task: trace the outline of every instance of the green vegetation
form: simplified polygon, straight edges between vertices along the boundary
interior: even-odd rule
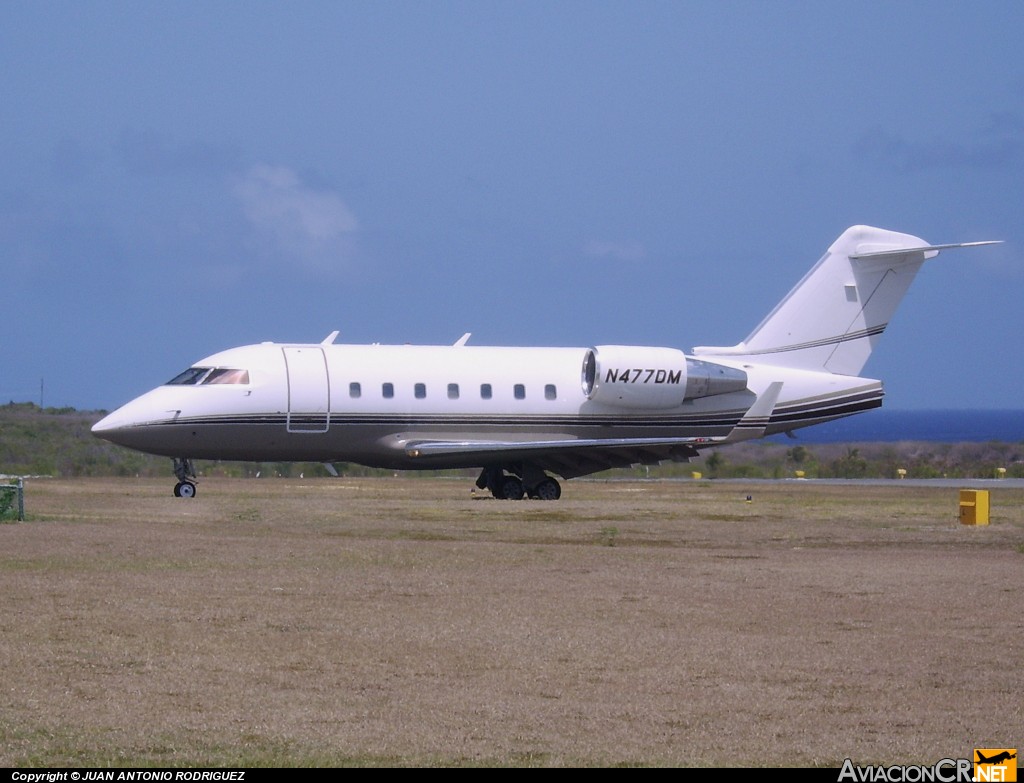
[[[636,477],[690,477],[693,472],[701,472],[704,478],[790,478],[800,474],[807,478],[898,478],[902,469],[906,478],[994,478],[1001,467],[1005,478],[1024,478],[1024,443],[995,442],[979,443],[948,443],[918,442],[794,445],[762,441],[754,441],[708,451],[692,462],[609,471],[609,475]],[[0,474],[69,477],[113,476],[172,477],[171,460],[142,454],[96,439],[89,430],[105,411],[78,411],[72,408],[41,408],[33,403],[10,403],[0,407]],[[320,463],[259,463],[196,461],[200,475],[226,477],[278,476],[285,477],[327,477],[329,471]],[[354,477],[391,475],[392,471],[380,470],[340,462],[334,466],[343,475]],[[430,471],[423,475],[475,475],[474,471]]]
[[[979,443],[900,442],[892,443],[824,444],[790,446],[766,441],[756,441],[709,452],[686,466],[660,467],[660,472],[669,469],[680,475],[688,475],[692,471],[702,472],[706,478],[834,478],[847,479],[870,478],[967,478],[1024,478],[1024,443],[993,442]]]
[[[607,526],[602,528],[599,535],[601,544],[605,546],[614,547],[616,544],[616,539],[619,534],[618,528],[613,526]]]

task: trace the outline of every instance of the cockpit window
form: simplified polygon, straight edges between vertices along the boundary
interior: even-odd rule
[[[247,370],[226,368],[192,367],[183,372],[168,382],[167,385],[188,385],[237,384],[249,384],[249,374]]]
[[[212,384],[249,384],[249,375],[248,370],[222,368],[218,368],[211,371],[209,375],[202,380],[203,385]]]
[[[191,367],[170,380],[166,385],[195,385],[201,382],[202,378],[211,370],[207,367]]]

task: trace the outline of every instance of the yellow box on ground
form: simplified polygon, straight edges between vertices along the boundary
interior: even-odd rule
[[[990,512],[989,490],[960,490],[959,517],[961,524],[970,525],[989,525]]]

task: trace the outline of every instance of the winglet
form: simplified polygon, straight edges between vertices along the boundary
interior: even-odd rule
[[[472,333],[467,332],[454,343],[454,347],[460,347],[466,345]]]
[[[770,384],[751,406],[723,442],[730,443],[759,438],[764,435],[781,392],[784,382],[777,381]]]
[[[340,333],[339,330],[335,330],[328,335],[321,343],[321,345],[331,345]]]

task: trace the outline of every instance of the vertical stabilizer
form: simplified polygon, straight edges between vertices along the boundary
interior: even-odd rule
[[[943,249],[988,243],[972,243],[930,246],[919,237],[866,226],[852,226],[841,235],[818,262],[741,344],[730,347],[700,347],[693,350],[694,355],[746,358],[753,362],[854,376],[859,374],[923,262]]]

